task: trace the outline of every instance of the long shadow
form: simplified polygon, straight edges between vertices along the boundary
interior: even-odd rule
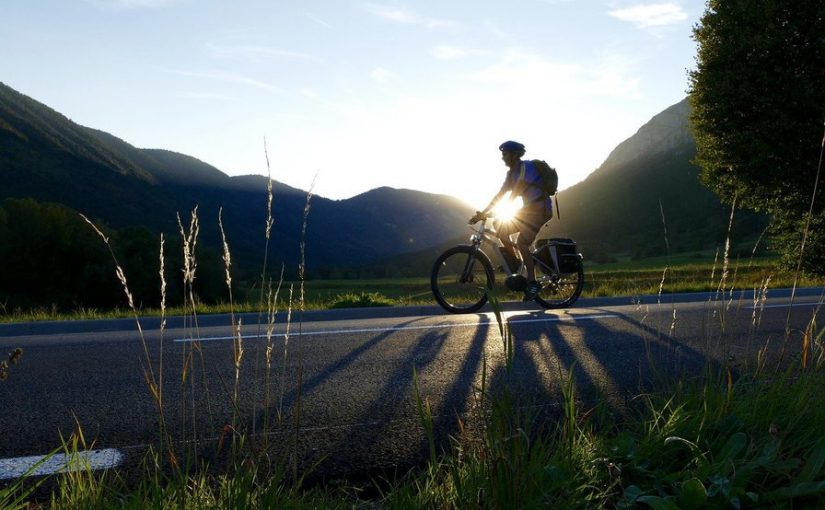
[[[519,325],[519,319],[525,317],[533,319],[547,315],[542,312],[512,316],[508,319],[513,345],[513,362],[511,371],[498,370],[491,381],[491,387],[499,391],[505,390],[518,397],[519,405],[554,408],[563,400],[562,387],[568,377],[572,377],[575,399],[584,402],[605,404],[617,411],[622,411],[627,405],[627,400],[639,394],[654,390],[665,381],[673,381],[684,375],[701,375],[719,364],[704,353],[685,345],[673,337],[627,316],[610,311],[613,318],[601,320],[588,320],[586,324],[569,321],[548,321],[539,326]],[[625,327],[611,327],[610,322],[619,320]]]
[[[306,379],[302,379],[300,386],[296,387],[290,373],[284,373],[281,365],[283,357],[276,356],[276,360],[273,364],[273,376],[271,384],[275,398],[281,402],[270,403],[271,406],[283,406],[283,409],[287,410],[294,406],[299,396],[307,394],[321,385],[334,375],[348,368],[367,352],[392,336],[396,331],[388,330],[374,336],[351,351],[346,355],[323,367],[318,369],[316,374]],[[297,354],[293,351],[302,348],[296,344],[301,341],[301,337],[296,334],[291,339],[292,351],[288,351],[288,355],[294,359]],[[292,387],[281,394],[278,380],[283,376],[290,380]],[[259,423],[263,423],[265,413],[273,413],[272,409],[264,409],[257,412],[256,418]],[[423,319],[414,319],[395,325],[394,328],[405,328]],[[283,349],[283,343],[280,343],[281,349]]]
[[[393,371],[385,376],[385,385],[373,395],[372,400],[361,412],[359,422],[370,424],[366,427],[350,427],[329,449],[330,454],[324,461],[323,471],[329,476],[346,474],[349,480],[363,476],[373,477],[377,472],[393,476],[423,462],[427,457],[428,443],[422,432],[422,427],[410,427],[411,422],[421,424],[416,405],[413,381],[413,369],[418,373],[418,387],[421,399],[430,402],[441,401],[432,408],[434,434],[441,449],[447,442],[447,438],[457,431],[456,413],[464,413],[483,358],[489,327],[483,320],[487,316],[479,315],[480,322],[462,359],[451,359],[443,354],[450,342],[460,341],[448,331],[430,332],[419,337],[409,350],[405,360],[397,362]],[[440,390],[446,384],[447,390]],[[451,378],[446,383],[444,377]]]

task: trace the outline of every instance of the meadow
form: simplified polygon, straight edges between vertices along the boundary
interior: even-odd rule
[[[692,252],[641,260],[630,260],[607,264],[586,264],[583,297],[624,296],[628,297],[687,292],[718,291],[722,285],[728,290],[758,290],[764,288],[789,288],[793,286],[825,286],[825,278],[802,275],[797,278],[795,272],[781,266],[777,258],[765,257],[729,261],[726,268],[722,259],[709,252],[699,253]],[[282,292],[276,305],[285,310],[289,303],[288,290],[291,285],[295,290],[303,284],[304,294],[303,307],[307,310],[318,310],[353,307],[435,305],[428,276],[412,278],[397,278],[350,280],[325,280],[285,281],[281,283]],[[55,307],[41,307],[27,310],[8,310],[0,314],[0,323],[52,320],[75,320],[131,317],[135,311],[127,308],[113,309],[80,308],[67,312],[61,312]],[[253,299],[213,304],[195,303],[195,311],[199,314],[260,311],[259,300]],[[193,311],[191,305],[166,309],[167,315],[184,315]],[[158,316],[161,312],[159,308],[141,307],[136,310],[140,316]],[[506,292],[501,300],[519,300],[521,296]],[[499,287],[505,276],[500,271],[495,275]]]

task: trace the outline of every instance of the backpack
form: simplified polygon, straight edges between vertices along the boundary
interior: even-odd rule
[[[548,165],[544,160],[531,160],[541,177],[541,188],[547,196],[552,196],[556,194],[558,189],[558,175],[556,170]]]

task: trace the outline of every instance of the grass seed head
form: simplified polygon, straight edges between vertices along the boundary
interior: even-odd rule
[[[19,348],[14,349],[10,354],[9,352],[9,362],[12,366],[13,365],[17,364],[22,356],[23,352],[22,348],[17,347]]]

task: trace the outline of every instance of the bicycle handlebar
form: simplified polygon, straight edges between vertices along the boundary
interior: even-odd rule
[[[475,215],[470,219],[469,224],[472,225],[479,222],[483,222],[489,219],[494,218],[494,216],[491,212],[483,213],[479,211],[476,211]]]

